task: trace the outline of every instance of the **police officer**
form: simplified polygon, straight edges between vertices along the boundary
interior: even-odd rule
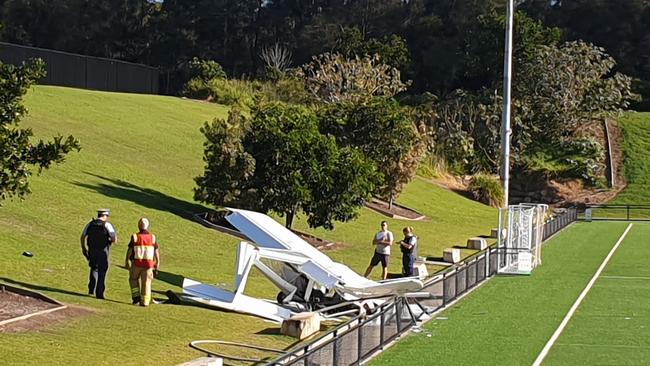
[[[400,243],[400,248],[402,253],[403,275],[406,277],[410,277],[414,275],[414,266],[415,260],[417,256],[417,238],[414,234],[414,228],[409,226],[403,229],[404,239]]]
[[[88,287],[88,291],[89,295],[94,295],[99,299],[104,299],[105,284],[105,280],[109,265],[109,256],[110,246],[118,241],[114,227],[107,221],[111,211],[107,209],[101,209],[97,211],[97,218],[90,221],[84,228],[80,238],[82,253],[87,260],[90,268]]]

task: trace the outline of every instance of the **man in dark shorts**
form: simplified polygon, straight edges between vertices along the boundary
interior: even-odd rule
[[[388,223],[385,221],[381,221],[381,230],[377,233],[373,239],[372,244],[376,246],[373,256],[364,276],[368,277],[373,269],[377,264],[381,263],[382,267],[382,278],[383,280],[387,279],[388,273],[388,268],[390,253],[390,248],[394,241],[394,237],[392,232],[388,230]]]

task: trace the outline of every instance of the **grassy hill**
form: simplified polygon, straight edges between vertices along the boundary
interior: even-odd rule
[[[283,348],[293,345],[294,339],[268,333],[277,326],[253,317],[187,306],[157,305],[146,309],[131,305],[126,270],[121,268],[128,236],[135,231],[138,217],[147,216],[161,244],[163,279],[174,279],[183,276],[218,284],[232,284],[237,239],[205,228],[187,218],[190,213],[209,209],[192,201],[193,178],[202,172],[202,136],[198,130],[204,121],[227,115],[225,107],[168,97],[96,92],[64,88],[39,86],[31,90],[25,100],[31,114],[22,122],[40,137],[72,134],[81,140],[82,152],[70,154],[65,164],[53,168],[32,180],[32,193],[25,201],[5,201],[0,212],[0,281],[35,289],[66,303],[92,310],[91,314],[28,333],[0,333],[0,348],[3,364],[175,364],[201,355],[186,346],[189,341],[197,339],[223,339]],[[412,225],[420,239],[422,255],[440,255],[443,248],[464,243],[467,237],[485,233],[496,224],[496,211],[421,180],[415,180],[400,197],[398,201],[432,218],[426,222],[388,221],[398,238],[403,226]],[[121,239],[113,249],[106,294],[109,301],[100,301],[86,295],[87,269],[79,248],[79,232],[100,206],[112,209],[111,219]],[[384,217],[365,208],[360,218],[353,222],[337,225],[334,231],[308,230],[302,217],[295,227],[319,236],[347,243],[345,247],[327,254],[362,273],[373,254],[370,240]],[[275,295],[265,281],[251,281],[247,293]],[[180,289],[167,281],[155,280],[153,297],[164,298],[163,291]],[[390,272],[400,272],[399,258],[395,254]],[[32,259],[20,255],[23,251],[34,252]],[[380,271],[376,269],[373,275],[376,279]]]
[[[627,186],[612,203],[629,204],[650,204],[650,113],[629,113],[619,121],[623,131],[624,140],[622,147],[625,155],[624,168],[624,174],[628,184]]]

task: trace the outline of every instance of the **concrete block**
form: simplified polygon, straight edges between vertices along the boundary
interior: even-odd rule
[[[290,318],[282,322],[281,330],[281,334],[295,337],[301,340],[306,338],[320,330],[320,317],[317,313],[311,312],[306,312],[297,314]]]
[[[499,232],[498,228],[493,228],[492,230],[491,228],[491,233],[490,237],[495,239],[498,238],[498,232]],[[502,231],[502,238],[505,238],[507,233],[507,229],[505,228],[503,228]]]
[[[414,266],[414,275],[418,276],[421,279],[425,279],[428,275],[428,271],[424,262],[420,259],[419,259],[415,261]]]
[[[487,248],[487,243],[486,239],[478,237],[472,237],[474,238],[469,238],[467,241],[467,247],[473,249],[479,250],[483,250]]]
[[[461,254],[460,249],[456,248],[447,248],[443,250],[443,259],[445,262],[452,263],[459,263]]]
[[[498,228],[492,228],[491,231],[490,238],[498,238]]]

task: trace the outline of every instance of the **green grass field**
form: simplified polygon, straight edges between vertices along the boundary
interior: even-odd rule
[[[227,115],[226,107],[168,97],[96,92],[64,88],[39,86],[30,91],[25,101],[30,113],[23,123],[41,137],[72,134],[81,140],[82,152],[70,154],[66,162],[32,179],[32,192],[24,201],[12,200],[3,203],[0,213],[0,281],[38,290],[68,304],[90,309],[93,314],[26,333],[0,333],[1,364],[174,364],[201,356],[186,345],[194,339],[219,339],[248,342],[271,347],[286,348],[295,343],[294,339],[272,334],[279,327],[253,317],[187,306],[158,305],[145,309],[131,305],[126,271],[121,269],[128,235],[135,231],[138,217],[147,216],[161,244],[163,280],[154,281],[154,297],[165,299],[161,292],[180,289],[174,284],[182,276],[217,284],[232,284],[237,239],[205,228],[188,219],[190,213],[209,209],[192,200],[193,177],[202,172],[202,136],[198,130],[204,121]],[[420,254],[439,256],[445,247],[464,243],[467,237],[488,233],[496,223],[496,211],[418,179],[409,185],[398,201],[430,217],[431,221],[415,223],[388,219],[393,231],[398,235],[402,226],[413,225],[421,243]],[[101,206],[112,209],[111,219],[121,240],[114,248],[107,286],[108,301],[100,301],[86,295],[87,269],[79,248],[79,232]],[[302,217],[295,227],[323,237],[347,243],[347,247],[328,253],[335,259],[347,264],[358,272],[363,272],[372,254],[370,239],[384,217],[365,208],[358,220],[336,226],[334,231],[308,230]],[[276,292],[264,281],[250,281],[247,293],[274,296]],[[391,272],[400,272],[400,260],[392,260]],[[34,252],[34,258],[22,257],[22,251]],[[137,336],[138,350],[131,346]],[[378,267],[372,275],[377,279],[380,271]]]
[[[543,265],[535,270],[531,276],[497,276],[425,325],[423,332],[411,334],[374,360],[372,365],[391,365],[395,364],[428,365],[435,363],[450,365],[484,364],[515,365],[531,365],[628,224],[620,222],[575,223],[546,243],[543,252]],[[650,224],[635,224],[582,304],[545,360],[545,364],[571,365],[576,364],[606,364],[610,365],[641,364],[650,357],[650,322],[647,304],[650,299],[649,272],[646,261],[650,252],[646,239],[650,233]]]

